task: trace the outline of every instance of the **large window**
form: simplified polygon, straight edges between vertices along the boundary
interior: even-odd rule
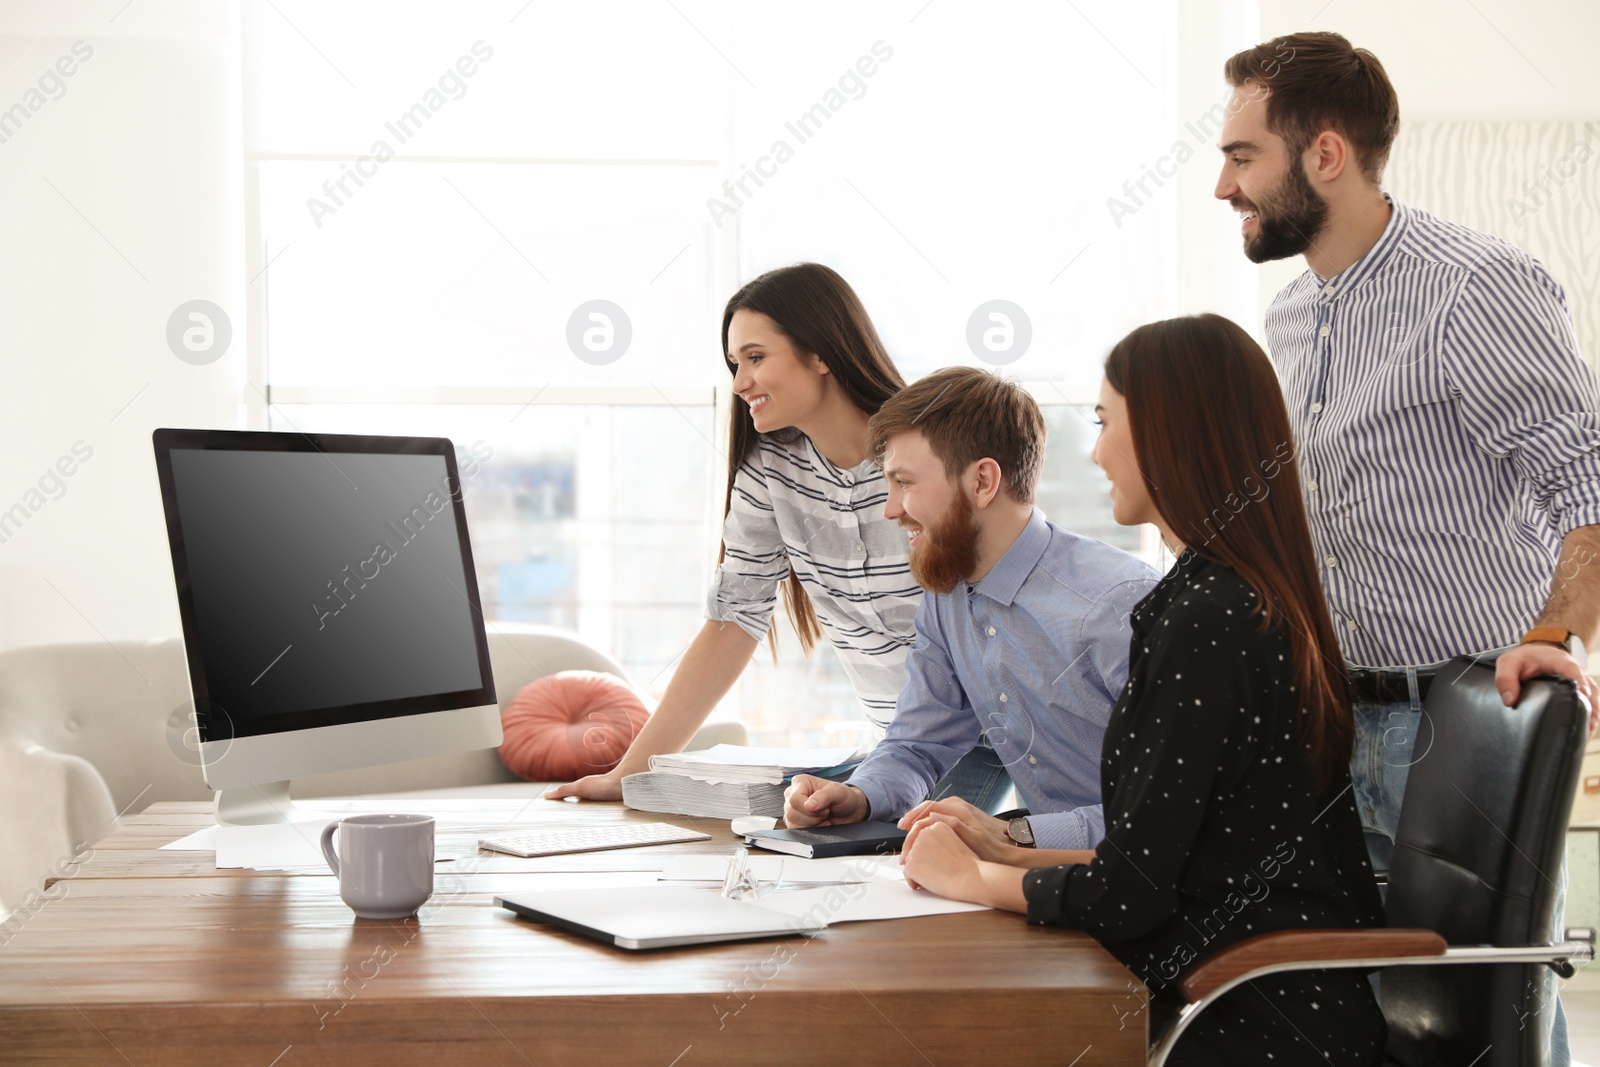
[[[884,3],[746,4],[656,0],[592,5],[244,2],[253,360],[275,429],[444,435],[493,454],[466,490],[484,605],[493,620],[567,626],[616,656],[636,683],[659,694],[699,623],[720,523],[729,383],[717,349],[721,304],[740,283],[770,267],[807,259],[829,263],[855,285],[907,378],[950,363],[993,364],[1027,383],[1044,406],[1052,439],[1039,502],[1056,522],[1149,556],[1153,539],[1111,523],[1103,478],[1089,462],[1091,405],[1105,349],[1131,326],[1162,314],[1171,284],[1171,218],[1157,197],[1129,212],[1109,205],[1170,145],[1173,5]],[[785,626],[776,665],[763,649],[726,705],[764,742],[851,740],[864,723],[831,649],[803,658]]]

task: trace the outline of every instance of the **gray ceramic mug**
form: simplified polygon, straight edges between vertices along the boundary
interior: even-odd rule
[[[348,817],[326,825],[321,836],[321,850],[338,881],[341,899],[363,919],[395,919],[413,915],[432,893],[433,885],[435,820],[430,816],[413,814],[369,814]],[[339,849],[336,854],[332,843],[335,831],[339,832]]]

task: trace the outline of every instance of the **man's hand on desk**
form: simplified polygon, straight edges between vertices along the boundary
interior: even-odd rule
[[[864,793],[857,787],[808,775],[796,775],[785,795],[784,823],[788,828],[796,828],[817,825],[834,825],[861,821],[867,818],[870,806]]]
[[[543,795],[545,799],[559,800],[569,797],[598,801],[617,801],[622,799],[621,777],[613,773],[585,777],[573,782],[559,785],[549,790]]]
[[[926,801],[918,805],[900,819],[898,825],[910,833],[901,851],[909,852],[919,835],[932,825],[938,823],[949,825],[964,845],[980,859],[1010,864],[1016,862],[1016,855],[1030,851],[1016,845],[1007,832],[1007,822],[986,813],[961,798],[951,797],[935,801]]]

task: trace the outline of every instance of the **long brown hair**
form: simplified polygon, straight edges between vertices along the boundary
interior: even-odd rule
[[[818,263],[802,263],[766,272],[740,288],[727,302],[722,320],[721,341],[725,360],[731,360],[727,336],[734,313],[742,308],[766,315],[800,352],[818,356],[851,402],[870,415],[905,384],[856,293],[838,273]],[[728,513],[737,472],[755,448],[758,438],[749,412],[734,404],[731,411],[724,519]],[[822,634],[814,609],[791,563],[787,581],[783,583],[784,602],[804,650],[808,655]],[[798,429],[790,428],[768,435],[787,444],[803,436]],[[777,653],[777,628],[769,630],[769,643],[775,658]],[[719,549],[719,562],[726,557],[726,543]]]
[[[1354,728],[1342,658],[1315,563],[1316,557],[1305,512],[1288,415],[1274,367],[1260,347],[1240,326],[1219,315],[1205,314],[1151,323],[1137,328],[1113,348],[1104,366],[1107,383],[1125,398],[1135,455],[1153,504],[1174,535],[1199,556],[1236,570],[1256,591],[1264,630],[1284,626],[1292,651],[1296,686],[1302,697],[1301,735],[1309,742],[1319,783],[1325,790],[1351,758]]]

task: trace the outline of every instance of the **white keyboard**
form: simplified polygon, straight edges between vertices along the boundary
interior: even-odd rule
[[[705,840],[709,840],[712,835],[660,822],[648,823],[626,823],[596,826],[555,827],[531,832],[499,834],[478,839],[478,848],[524,857],[534,857]]]

